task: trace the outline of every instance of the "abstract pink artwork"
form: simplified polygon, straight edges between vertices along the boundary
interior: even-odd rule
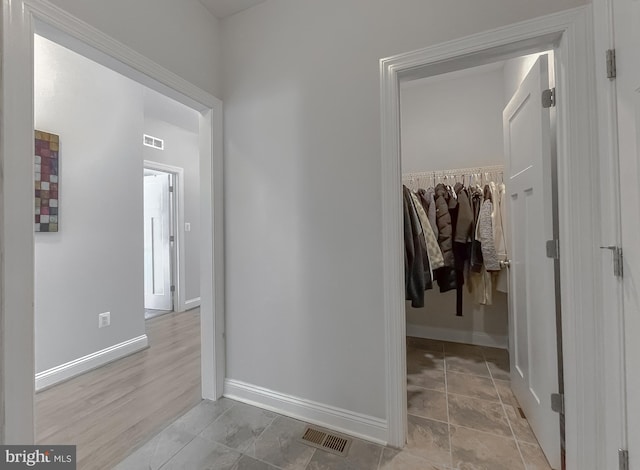
[[[59,136],[45,132],[35,130],[35,139],[35,228],[35,232],[58,232],[58,224],[59,208]]]

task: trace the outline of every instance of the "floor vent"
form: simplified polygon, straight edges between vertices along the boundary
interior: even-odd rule
[[[308,427],[300,440],[306,444],[331,453],[341,456],[346,456],[352,441],[347,438],[326,432],[316,428]]]

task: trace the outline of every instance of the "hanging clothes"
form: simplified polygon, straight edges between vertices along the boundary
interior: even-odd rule
[[[430,262],[431,272],[444,266],[444,259],[435,235],[432,229],[426,213],[419,198],[415,193],[411,192],[411,195],[421,223],[423,232],[425,238],[428,257]]]
[[[471,240],[471,237],[473,229],[473,220],[474,222],[473,212],[468,192],[462,183],[456,183],[454,190],[457,196],[458,208],[455,233],[454,238],[454,242],[466,243]]]
[[[434,188],[430,188],[426,189],[419,189],[417,193],[426,212],[435,237],[437,238],[439,234],[436,216],[435,192]]]
[[[443,255],[444,262],[444,266],[436,271],[435,275],[440,291],[445,292],[456,288],[455,261],[453,251],[453,228],[451,216],[449,209],[449,194],[446,187],[442,184],[438,184],[435,189],[435,196],[436,218],[438,229],[438,243]]]
[[[506,187],[504,183],[500,183],[496,185],[496,191],[494,191],[494,205],[492,214],[494,233],[494,237],[497,256],[499,261],[504,261],[508,260],[508,255],[506,237],[504,222],[506,220],[505,207],[505,203]],[[499,292],[508,293],[508,282],[509,272],[508,268],[502,268],[496,277],[496,288]]]
[[[471,247],[470,270],[471,272],[478,273],[482,270],[483,264],[481,245],[478,232],[477,231],[480,211],[483,200],[483,196],[481,192],[478,188],[471,188],[470,191],[472,195],[471,197],[473,216],[473,225]]]
[[[407,298],[414,306],[424,304],[423,280],[426,288],[431,288],[432,279],[437,281],[441,293],[456,289],[456,315],[462,316],[463,311],[463,287],[465,283],[475,303],[486,305],[492,304],[495,288],[502,283],[507,286],[507,270],[500,267],[500,262],[507,259],[504,204],[506,189],[503,183],[487,182],[483,189],[475,183],[467,187],[458,181],[454,187],[439,182],[434,188],[417,189],[404,194],[405,216],[405,269],[407,288]],[[472,182],[481,177],[479,172],[467,169],[457,174],[452,170],[443,172],[442,177],[445,181],[451,177],[454,181],[466,173],[471,175]],[[489,180],[489,172],[484,172],[483,180]],[[422,251],[422,271],[418,267]],[[411,184],[420,179],[411,177]],[[425,172],[420,178],[431,175]],[[417,276],[422,272],[422,280]],[[432,178],[435,184],[435,172]],[[425,272],[425,267],[431,271]]]
[[[405,186],[403,186],[404,239],[405,243],[405,298],[411,301],[412,307],[417,308],[424,307],[424,290],[432,288],[431,268],[430,269],[425,240],[422,229],[419,217],[411,195],[411,191]]]
[[[495,246],[493,226],[492,220],[493,206],[491,199],[491,192],[488,184],[485,188],[484,201],[480,210],[478,226],[478,232],[480,239],[484,265],[485,269],[489,272],[496,271],[500,271],[500,265],[496,251]]]

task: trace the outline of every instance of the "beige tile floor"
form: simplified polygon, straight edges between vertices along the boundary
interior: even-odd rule
[[[408,446],[399,454],[407,454],[402,463],[383,468],[396,469],[424,468],[403,464],[412,456],[419,456],[432,463],[432,468],[470,470],[551,470],[526,419],[522,418],[518,410],[519,406],[510,388],[509,375],[509,358],[506,350],[443,342],[409,337],[407,341],[407,363],[409,434]]]
[[[407,362],[409,433],[407,446],[402,451],[355,439],[345,459],[301,444],[298,439],[305,429],[305,423],[225,398],[215,402],[204,401],[173,423],[118,465],[117,470],[139,469],[296,470],[550,470],[525,418],[520,417],[517,404],[509,385],[508,360],[507,351],[413,338],[407,338]]]

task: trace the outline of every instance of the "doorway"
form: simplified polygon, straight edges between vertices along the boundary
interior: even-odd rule
[[[175,179],[174,174],[151,169],[145,165],[143,181],[144,194],[144,307],[146,319],[174,311],[175,301],[175,282],[174,284],[176,261],[176,235],[175,212],[176,202],[174,197]]]
[[[3,121],[3,154],[15,164],[5,166],[3,181],[13,182],[3,186],[5,197],[12,200],[12,213],[4,215],[3,222],[12,234],[3,239],[12,246],[11,255],[4,258],[4,268],[16,274],[6,286],[2,313],[6,329],[3,343],[14,359],[4,362],[4,440],[10,442],[34,443],[34,395],[33,384],[35,372],[33,295],[34,291],[33,259],[34,255],[33,221],[31,216],[33,202],[33,162],[16,156],[33,153],[33,107],[23,105],[33,101],[33,31],[91,58],[198,111],[201,134],[199,142],[202,219],[201,223],[202,247],[199,261],[200,267],[202,328],[201,397],[215,400],[222,395],[224,372],[224,297],[222,253],[223,242],[222,165],[222,104],[219,100],[95,29],[59,10],[52,10],[40,2],[24,1],[24,8],[9,11],[3,17],[5,38],[14,44],[10,54],[3,56],[11,72],[3,75],[4,95],[12,97],[11,103],[5,101],[5,111],[11,113],[13,119]],[[142,185],[138,182],[141,194]]]
[[[435,464],[517,468],[534,464],[547,468],[544,455],[556,470],[561,468],[561,423],[549,400],[561,389],[556,330],[556,303],[560,299],[554,295],[554,260],[546,257],[545,240],[553,239],[555,206],[553,176],[552,107],[543,107],[541,100],[531,99],[554,87],[553,51],[496,62],[400,83],[401,161],[404,198],[405,214],[416,213],[426,242],[426,268],[417,273],[414,269],[419,247],[405,274],[408,284],[406,308],[407,328],[407,376],[409,436],[447,424],[452,463],[446,451]],[[425,272],[425,289],[414,289],[416,274]],[[492,455],[483,455],[479,448],[487,446],[501,449]],[[422,450],[409,438],[408,452]],[[416,245],[405,229],[405,244]]]
[[[589,52],[585,44],[589,43],[586,9],[576,9],[440,45],[381,60],[382,121],[383,227],[385,295],[385,315],[387,322],[387,384],[389,435],[389,444],[404,447],[407,438],[405,373],[406,367],[406,324],[402,314],[405,296],[402,264],[401,197],[399,87],[401,80],[431,76],[550,49],[556,53],[556,90],[563,103],[557,122],[559,195],[558,200],[561,279],[562,283],[562,346],[566,396],[571,398],[563,402],[567,434],[567,468],[589,468],[596,459],[595,451],[599,446],[593,409],[599,387],[586,372],[596,355],[585,346],[591,342],[593,325],[597,324],[596,297],[598,291],[596,262],[591,253],[598,240],[597,231],[590,222],[593,217],[570,204],[569,192],[580,185],[579,179],[583,178],[597,186],[594,170],[599,165],[590,128],[595,121],[594,102],[584,98],[594,96],[590,91],[592,72]],[[584,415],[594,422],[585,425]],[[577,301],[583,294],[588,301]],[[598,207],[588,206],[592,214]]]

